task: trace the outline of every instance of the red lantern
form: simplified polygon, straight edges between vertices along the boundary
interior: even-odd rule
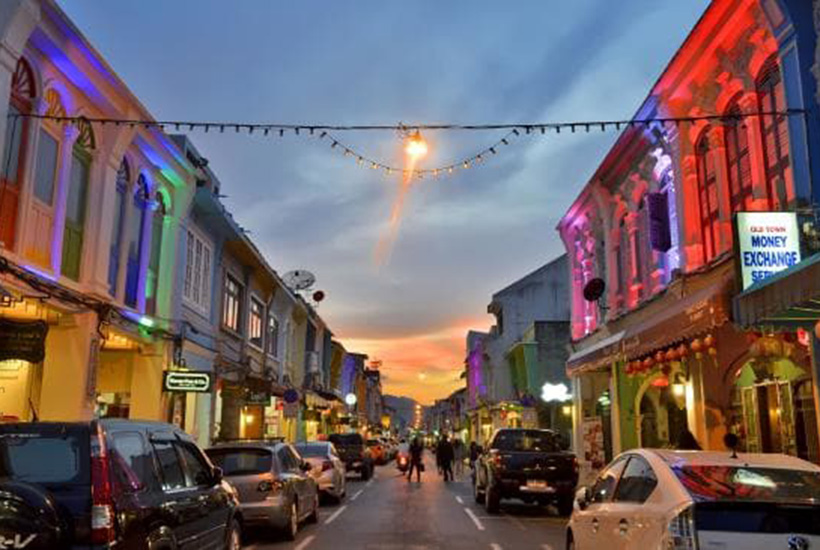
[[[657,351],[655,355],[655,361],[658,363],[662,363],[664,360],[665,356],[664,352],[660,351]]]
[[[677,358],[677,352],[674,348],[670,348],[666,353],[665,355],[665,359],[667,362],[671,362],[676,360]]]
[[[678,348],[678,354],[681,359],[685,358],[688,354],[688,349],[686,345],[685,344],[681,344]]]
[[[695,339],[691,342],[690,346],[692,351],[696,353],[700,352],[702,348],[702,343],[700,339]]]
[[[715,343],[715,338],[710,334],[705,337],[704,341],[704,345],[708,348],[709,347],[713,347]]]

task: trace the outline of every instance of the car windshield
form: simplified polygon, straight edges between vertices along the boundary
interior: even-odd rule
[[[295,445],[295,447],[301,456],[305,458],[314,457],[324,457],[328,454],[326,445],[309,445]]]
[[[214,464],[222,469],[224,475],[228,476],[249,475],[263,473],[271,471],[272,463],[272,453],[264,449],[257,449],[216,448],[212,449],[208,449],[206,453]]]
[[[0,477],[31,483],[46,484],[88,484],[90,480],[90,460],[89,437],[87,431],[78,427],[37,429],[33,426],[30,431],[22,430],[7,431],[0,429]]]
[[[334,445],[341,446],[362,445],[363,441],[361,435],[357,434],[332,434],[329,438]]]
[[[810,471],[742,466],[712,466],[708,465],[686,466],[673,466],[672,470],[685,488],[696,501],[712,501],[721,500],[791,502],[798,501],[817,501],[820,497],[820,473]]]
[[[503,451],[522,452],[554,452],[559,450],[555,437],[551,432],[540,430],[505,430],[499,432],[496,436],[493,443],[492,448]]]

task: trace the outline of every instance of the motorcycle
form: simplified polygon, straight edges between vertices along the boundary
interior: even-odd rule
[[[406,473],[409,467],[409,457],[405,454],[398,454],[396,461],[397,467],[401,473]]]

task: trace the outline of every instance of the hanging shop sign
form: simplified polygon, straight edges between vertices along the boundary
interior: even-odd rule
[[[740,212],[735,215],[735,231],[736,255],[742,286],[744,290],[753,284],[763,280],[800,262],[801,258],[798,226],[796,212]]]
[[[288,419],[297,418],[300,409],[300,405],[297,400],[296,402],[285,402],[283,406],[283,417]]]
[[[262,405],[269,406],[271,401],[271,392],[268,390],[259,390],[248,388],[247,387],[245,395],[245,403],[255,405]]]
[[[44,321],[18,321],[10,319],[0,319],[0,361],[17,359],[35,363],[43,361],[45,354],[45,341],[48,330],[48,324]]]
[[[165,371],[163,378],[163,391],[172,392],[205,393],[210,392],[212,384],[211,374],[203,372],[193,372]]]

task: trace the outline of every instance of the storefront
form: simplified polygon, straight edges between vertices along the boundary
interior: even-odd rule
[[[45,346],[49,325],[45,318],[49,318],[46,309],[35,307],[28,312],[32,315],[26,318],[19,314],[14,318],[4,316],[0,318],[0,422],[32,421],[36,419],[39,410],[43,373],[43,363],[46,351]],[[10,304],[0,311],[9,313],[12,305]],[[23,311],[30,309],[22,306]]]

